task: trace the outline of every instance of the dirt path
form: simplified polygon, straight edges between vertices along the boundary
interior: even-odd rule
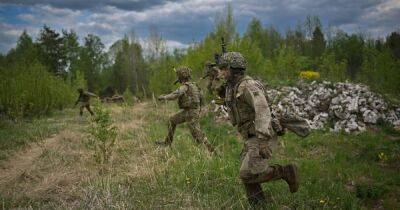
[[[74,201],[85,199],[86,195],[84,190],[78,188],[79,184],[100,176],[92,157],[91,153],[85,145],[87,135],[79,123],[73,123],[67,126],[70,129],[62,131],[38,143],[31,144],[11,155],[0,170],[0,198],[5,199],[14,207],[27,205],[33,202],[43,207],[41,204],[45,203],[58,207],[63,206],[70,207],[71,203],[80,203]],[[147,103],[143,103],[130,107],[112,106],[111,110],[120,134],[118,138],[123,138],[127,133],[140,130],[142,129],[145,120],[142,114],[146,112],[148,105]],[[129,163],[130,167],[127,174],[131,175],[143,175],[143,168],[138,164]],[[131,147],[132,142],[121,139],[117,145],[118,148]],[[116,154],[116,160],[123,159]],[[82,122],[87,127],[88,122]],[[143,159],[137,159],[144,164]],[[119,164],[127,164],[126,161]],[[58,122],[64,119],[57,119]]]

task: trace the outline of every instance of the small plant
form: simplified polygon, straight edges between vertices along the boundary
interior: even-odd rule
[[[94,110],[95,114],[92,120],[89,132],[91,136],[90,136],[89,140],[88,147],[94,150],[94,157],[96,161],[101,164],[107,164],[111,156],[113,148],[115,144],[117,133],[117,128],[113,125],[110,113],[110,111],[102,106],[98,101],[94,106]]]
[[[124,100],[126,105],[134,105],[135,101],[134,99],[134,95],[132,93],[129,89],[129,87],[124,91],[123,96]]]

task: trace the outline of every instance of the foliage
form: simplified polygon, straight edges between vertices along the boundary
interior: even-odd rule
[[[73,104],[75,97],[76,90],[70,86],[67,82],[62,79],[55,77],[48,72],[44,66],[36,62],[28,66],[16,65],[8,66],[8,69],[0,68],[0,80],[2,81],[0,85],[1,92],[0,93],[0,102],[1,112],[15,119],[27,116],[32,116],[46,114],[55,109],[62,109],[71,104]]]
[[[175,89],[176,74],[171,69],[184,65],[192,68],[192,78],[204,87],[206,82],[198,79],[204,75],[204,62],[214,60],[214,55],[221,52],[221,37],[225,38],[228,51],[240,51],[247,60],[247,73],[269,83],[293,83],[299,79],[300,70],[315,69],[324,80],[339,81],[349,80],[364,83],[383,93],[398,96],[400,92],[400,62],[399,57],[400,36],[398,31],[394,31],[384,39],[371,39],[361,33],[349,34],[342,31],[324,27],[317,16],[307,16],[304,21],[299,21],[295,28],[289,28],[283,33],[271,25],[264,26],[258,18],[252,18],[243,37],[237,33],[232,7],[228,4],[222,12],[216,14],[214,29],[201,40],[189,44],[188,49],[167,49],[166,42],[156,27],[151,27],[146,45],[142,46],[133,31],[111,45],[107,52],[99,36],[91,34],[84,37],[84,43],[80,45],[78,34],[71,30],[62,30],[58,32],[45,25],[41,31],[37,40],[33,41],[26,31],[22,33],[15,48],[0,57],[1,75],[8,87],[13,81],[30,90],[19,89],[18,96],[9,101],[1,102],[0,112],[16,116],[25,116],[28,110],[33,115],[44,114],[55,108],[63,108],[74,94],[72,90],[81,87],[97,93],[106,89],[113,89],[120,93],[126,91],[128,87],[130,92],[141,99],[169,92]],[[24,91],[33,94],[30,98],[42,98],[41,92],[35,92],[31,87],[38,84],[27,85],[23,81],[31,80],[22,76],[24,72],[38,72],[39,70],[32,71],[27,69],[42,69],[43,77],[51,81],[57,81],[55,87],[47,87],[57,93],[47,95],[47,102],[41,104],[59,104],[57,105],[45,105],[44,109],[30,109],[31,105],[27,105]],[[13,78],[5,78],[14,75],[20,75]],[[65,93],[64,100],[59,96]],[[20,69],[14,73],[12,69]]]
[[[119,92],[123,92],[129,87],[131,92],[141,96],[146,96],[145,88],[148,82],[148,76],[145,70],[145,66],[141,45],[131,38],[126,37],[120,40],[113,44],[112,49],[115,56],[114,64],[111,69],[111,80],[109,83],[109,85],[116,88]]]
[[[127,105],[134,105],[135,101],[134,96],[128,87],[124,92],[123,95],[124,100]]]
[[[94,111],[95,115],[92,119],[90,128],[89,132],[91,136],[87,145],[91,149],[92,149],[94,153],[93,155],[96,161],[101,164],[107,164],[112,154],[116,139],[117,133],[117,128],[113,124],[110,113],[110,110],[104,107],[98,102],[94,106]]]
[[[104,45],[99,37],[92,34],[90,34],[85,37],[85,41],[84,46],[80,51],[80,58],[77,65],[80,70],[84,73],[87,84],[88,90],[94,92],[98,91],[100,89],[99,84],[100,74],[103,69],[106,65],[107,61],[107,55],[104,51]]]
[[[345,81],[347,77],[346,76],[347,63],[344,61],[336,61],[335,54],[326,53],[322,55],[321,62],[319,69],[320,69],[322,79],[334,81]]]
[[[49,27],[45,25],[40,32],[40,36],[38,40],[38,45],[40,56],[41,63],[47,65],[49,71],[56,75],[62,76],[66,76],[66,52],[63,37],[61,37],[59,33]]]

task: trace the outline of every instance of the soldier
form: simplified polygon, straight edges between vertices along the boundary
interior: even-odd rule
[[[217,104],[222,105],[224,96],[225,98],[225,84],[218,76],[219,68],[218,70],[218,65],[209,61],[208,60],[205,64],[205,73],[202,79],[204,79],[208,78],[207,84],[207,88],[210,93],[218,95],[215,101]]]
[[[98,97],[98,96],[90,92],[86,91],[85,92],[82,88],[78,88],[80,89],[77,89],[79,94],[77,101],[76,100],[75,107],[79,102],[80,104],[80,117],[81,115],[82,117],[84,108],[86,108],[90,113],[93,117],[94,114],[90,107],[90,98],[93,97]]]
[[[206,61],[204,68],[205,73],[202,79],[204,79],[208,77],[207,89],[211,92],[215,91],[218,87],[219,78],[218,77],[218,68],[216,64],[209,61]]]
[[[201,92],[199,88],[196,83],[190,81],[190,68],[186,67],[181,67],[176,70],[178,80],[174,83],[180,82],[181,86],[176,90],[169,94],[160,96],[157,100],[173,100],[178,99],[178,104],[181,111],[174,115],[169,119],[168,130],[168,134],[164,141],[156,141],[156,144],[163,145],[171,145],[176,127],[179,124],[187,122],[190,130],[191,134],[196,141],[205,145],[210,152],[214,152],[214,149],[208,141],[203,132],[201,131],[199,121],[201,101]]]
[[[239,132],[244,140],[244,146],[241,157],[241,165],[239,175],[245,187],[248,199],[251,206],[265,201],[265,197],[261,187],[261,183],[282,179],[286,181],[292,193],[298,191],[298,174],[296,165],[290,164],[285,166],[268,164],[268,160],[271,158],[272,152],[271,147],[277,139],[277,135],[271,125],[271,115],[262,84],[245,74],[246,66],[246,60],[239,52],[228,52],[221,56],[219,76],[227,80],[227,84],[225,98],[225,103],[228,107],[231,121],[234,126],[237,126]]]

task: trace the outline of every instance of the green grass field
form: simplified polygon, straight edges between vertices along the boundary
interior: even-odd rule
[[[201,124],[209,140],[220,151],[220,156],[210,155],[203,146],[196,144],[183,124],[178,127],[172,147],[163,148],[153,145],[156,139],[164,138],[167,131],[166,124],[168,117],[178,110],[172,101],[155,108],[151,103],[144,103],[131,107],[110,105],[115,124],[119,130],[116,146],[110,163],[103,167],[94,161],[91,150],[87,147],[88,135],[85,131],[89,125],[90,118],[87,113],[82,119],[78,117],[78,110],[68,110],[56,113],[48,117],[18,123],[2,120],[0,130],[0,208],[46,208],[151,209],[249,209],[244,190],[238,177],[239,158],[243,142],[238,136],[234,128],[228,124],[216,124],[210,115],[202,119]],[[315,131],[309,137],[302,139],[290,133],[280,138],[271,162],[285,164],[291,162],[297,163],[300,169],[301,183],[299,191],[294,194],[290,193],[286,183],[279,181],[263,184],[263,188],[271,201],[265,207],[271,209],[400,209],[400,134],[384,125],[370,131],[357,135],[335,134],[324,131]]]

